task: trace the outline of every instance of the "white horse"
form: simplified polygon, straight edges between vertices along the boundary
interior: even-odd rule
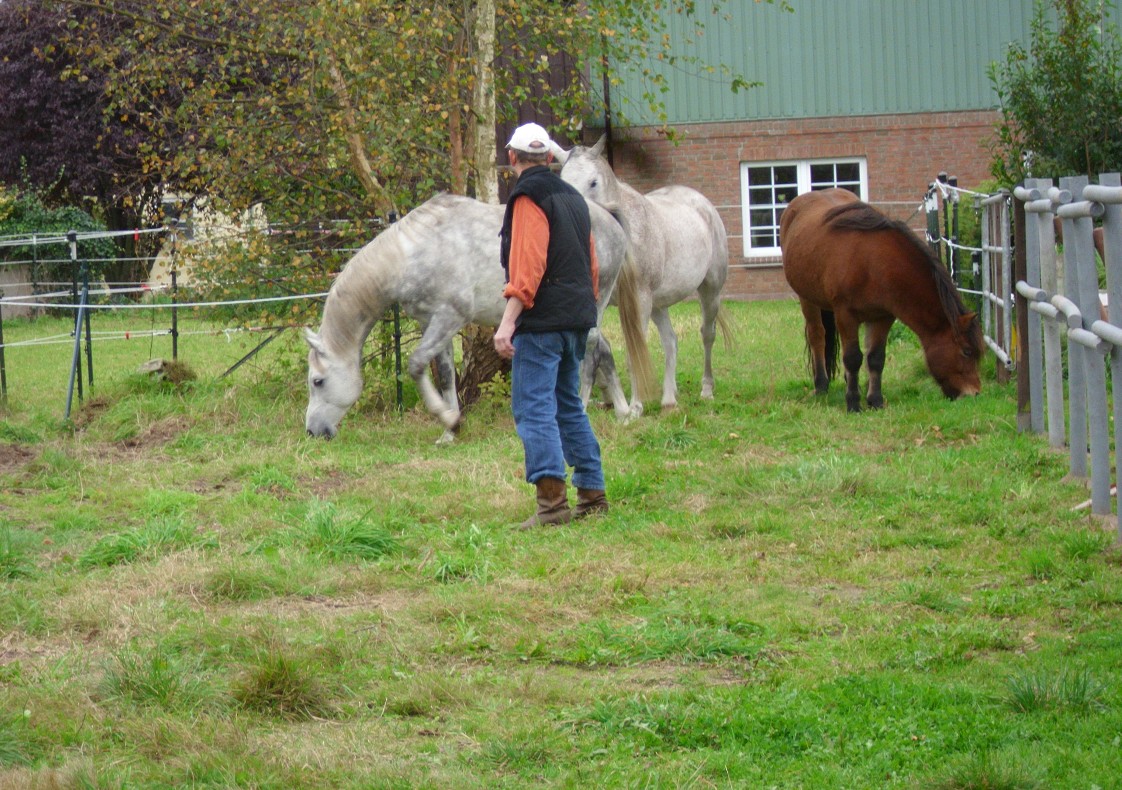
[[[504,310],[504,275],[499,258],[499,236],[505,207],[449,194],[435,196],[390,227],[352,256],[329,290],[319,331],[304,330],[309,350],[307,383],[310,394],[304,422],[309,435],[333,438],[346,411],[359,399],[363,385],[361,366],[363,345],[374,324],[395,301],[423,327],[420,343],[409,359],[408,369],[428,410],[438,417],[445,429],[441,442],[451,441],[462,420],[456,392],[452,339],[468,323],[497,326]],[[642,332],[634,308],[634,278],[630,276],[627,235],[609,211],[589,202],[600,273],[599,288],[599,317],[611,298],[619,297],[621,321],[629,354]],[[591,331],[581,379],[591,381],[597,367],[620,419],[632,416],[612,361],[610,348],[597,330]],[[443,389],[439,393],[429,375],[429,363],[435,359]],[[645,346],[635,345],[635,354],[647,351]]]
[[[705,353],[701,397],[713,398],[711,352],[718,324],[728,347],[731,335],[721,308],[721,292],[728,276],[728,252],[726,230],[715,207],[701,194],[692,188],[676,185],[661,188],[643,195],[618,179],[602,155],[606,138],[602,137],[593,148],[577,146],[567,152],[555,147],[554,156],[563,163],[561,178],[575,187],[590,201],[612,209],[621,218],[630,236],[636,269],[639,321],[644,333],[651,318],[659,331],[665,359],[661,407],[674,408],[677,404],[676,366],[677,340],[667,308],[697,294],[702,312],[701,335]],[[642,392],[633,386],[632,413],[641,412]]]

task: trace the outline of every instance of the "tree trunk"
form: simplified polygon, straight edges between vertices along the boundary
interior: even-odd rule
[[[498,173],[496,159],[496,108],[493,65],[495,57],[496,19],[496,0],[477,0],[474,30],[476,58],[474,68],[473,107],[475,123],[473,149],[476,175],[476,195],[479,200],[489,203],[498,203]]]
[[[491,381],[497,375],[508,377],[511,367],[510,362],[499,357],[493,346],[494,329],[472,324],[465,327],[461,332],[463,355],[463,372],[457,382],[457,389],[461,402],[465,408],[479,399],[483,385]]]
[[[495,129],[496,118],[493,65],[494,59],[496,13],[495,0],[476,0],[473,30],[475,45],[474,83],[472,99],[474,123],[469,131],[471,144],[467,148],[474,154],[476,199],[490,203],[498,203],[498,180]],[[463,371],[460,377],[458,389],[462,404],[466,407],[480,398],[481,385],[490,381],[498,374],[509,375],[510,363],[498,356],[493,347],[493,329],[470,325],[461,332],[463,355]]]
[[[344,133],[350,155],[353,172],[360,180],[380,215],[385,216],[392,212],[396,212],[396,206],[375,174],[366,153],[365,145],[346,81],[333,56],[330,61],[329,71],[335,96],[343,110]]]

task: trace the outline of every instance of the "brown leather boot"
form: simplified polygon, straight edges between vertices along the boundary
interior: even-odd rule
[[[536,483],[536,495],[537,511],[519,526],[524,529],[540,525],[552,525],[569,523],[573,515],[568,502],[565,480],[547,477],[539,479]]]
[[[578,519],[592,515],[606,513],[609,509],[609,504],[604,490],[599,490],[578,488],[578,502],[574,512],[574,518]]]

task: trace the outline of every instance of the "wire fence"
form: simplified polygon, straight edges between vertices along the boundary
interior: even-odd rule
[[[8,349],[67,344],[72,347],[64,419],[70,419],[75,394],[82,400],[86,386],[93,386],[94,342],[166,337],[172,338],[171,360],[178,361],[180,338],[192,335],[231,336],[244,333],[269,333],[265,339],[221,375],[229,375],[286,330],[299,328],[302,324],[272,322],[254,326],[233,326],[212,330],[181,330],[178,319],[182,311],[229,311],[241,308],[267,308],[287,303],[323,301],[328,292],[300,290],[294,293],[275,293],[292,283],[281,277],[262,278],[255,284],[263,289],[271,286],[274,293],[222,299],[185,299],[179,276],[185,250],[178,240],[178,228],[174,226],[123,231],[48,233],[0,237],[0,250],[16,248],[33,250],[31,257],[0,260],[0,272],[27,271],[46,264],[69,267],[72,273],[70,283],[9,275],[0,285],[0,400],[8,401]],[[98,282],[91,287],[90,264],[116,262],[122,259],[83,258],[77,253],[80,242],[124,237],[162,237],[162,248],[154,255],[124,260],[141,263],[150,273],[159,259],[165,263],[169,282]],[[65,334],[53,334],[8,343],[4,337],[4,319],[15,314],[33,319],[47,313],[72,315],[72,330]],[[158,314],[168,315],[168,326],[94,330],[91,315],[100,312],[134,314],[138,311],[152,312],[154,325]],[[263,228],[210,233],[205,244],[191,244],[192,259],[214,253],[215,246],[256,233],[264,237],[296,236],[291,229]],[[398,311],[394,308],[385,320],[393,323],[392,348],[379,350],[381,357],[393,353],[399,371],[402,336]],[[48,250],[62,245],[70,247],[67,257],[37,255],[40,249]],[[358,248],[332,247],[331,253],[350,256]],[[397,386],[397,403],[400,408],[402,396],[399,372]],[[206,285],[211,289],[222,287],[223,283],[212,279]]]

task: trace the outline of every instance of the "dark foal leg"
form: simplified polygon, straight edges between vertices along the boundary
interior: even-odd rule
[[[863,360],[863,354],[855,337],[851,343],[844,344],[843,359],[843,364],[845,368],[846,390],[846,405],[849,412],[861,412],[861,399],[859,387],[859,373]]]
[[[802,302],[801,306],[805,322],[805,331],[806,343],[809,354],[815,391],[815,395],[823,395],[827,393],[829,384],[826,367],[825,329],[823,324],[821,310],[806,302]]]
[[[873,409],[883,408],[884,402],[882,391],[882,375],[886,357],[886,341],[894,319],[889,319],[885,321],[873,322],[867,325],[866,332],[867,364],[869,375],[866,399],[869,407]]]
[[[846,405],[849,412],[861,412],[861,398],[859,388],[859,373],[863,360],[859,339],[859,323],[852,320],[835,311],[835,318],[841,342],[843,366],[845,370],[846,390]]]

